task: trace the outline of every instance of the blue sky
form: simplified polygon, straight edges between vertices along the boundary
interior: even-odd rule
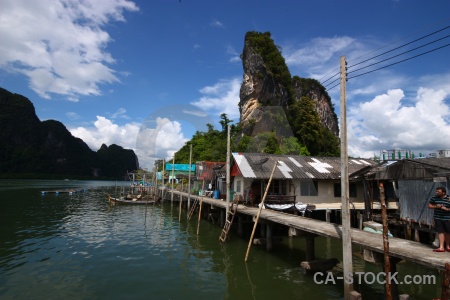
[[[22,94],[32,101],[40,120],[54,119],[63,123],[73,135],[81,138],[96,152],[103,142],[108,145],[113,143],[135,150],[143,167],[151,168],[153,159],[170,157],[198,130],[205,131],[207,122],[220,129],[218,121],[221,113],[226,113],[231,120],[239,121],[239,91],[243,75],[242,63],[239,57],[243,49],[245,32],[250,31],[269,32],[280,48],[292,75],[325,81],[338,70],[340,56],[345,55],[349,65],[368,59],[442,29],[438,33],[374,59],[366,64],[374,63],[442,38],[436,42],[361,71],[367,71],[450,44],[450,24],[450,0],[426,1],[407,0],[389,1],[306,1],[264,0],[253,1],[173,0],[133,1],[119,0],[0,0],[0,86],[14,93]],[[349,154],[358,157],[371,157],[389,149],[408,149],[425,153],[450,148],[450,46],[351,80],[347,84],[347,117]],[[339,117],[339,85],[329,91]]]

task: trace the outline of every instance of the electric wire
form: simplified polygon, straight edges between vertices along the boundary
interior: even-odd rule
[[[352,76],[346,79],[348,80],[361,76],[377,71],[394,65],[404,62],[409,60],[435,51],[446,47],[449,46],[450,46],[450,44],[447,44],[442,46],[425,52],[411,57],[394,63],[378,68],[367,72]]]
[[[334,83],[340,79],[340,77],[338,77],[338,78],[334,80],[328,84],[324,86],[326,88]]]
[[[447,19],[443,19],[423,28],[416,31],[397,40],[383,46],[374,50],[364,54],[352,59],[348,60],[348,62],[351,62],[375,52],[376,52],[389,46],[397,43],[407,38],[415,35],[425,30],[438,24],[443,23],[449,20],[450,20],[450,18],[445,18]]]
[[[405,36],[393,42],[388,44],[350,60],[348,62],[354,61],[360,58],[368,55],[372,53],[376,52],[389,46],[397,43],[407,38],[415,35],[429,28],[447,21],[450,20],[450,18],[446,18],[434,23],[419,30],[411,34]],[[450,26],[447,26],[410,42],[383,53],[370,58],[358,63],[354,64],[347,68],[350,68],[378,57],[398,49],[415,42],[425,38],[442,31],[449,28]],[[320,83],[323,85],[330,80],[339,74],[339,71],[326,80]],[[333,70],[339,69],[339,66],[320,78],[319,81],[328,75],[333,72]],[[336,79],[323,87],[331,86],[330,85],[337,81]],[[326,90],[330,90],[336,86],[335,84],[334,86]],[[358,71],[356,69],[350,73]],[[411,51],[407,51],[402,54],[406,53]],[[423,54],[425,54],[433,51],[430,51]],[[415,49],[423,47],[421,46]],[[396,64],[400,62],[394,63]],[[352,77],[353,78],[356,76]]]
[[[441,29],[429,34],[419,38],[410,42],[397,47],[385,52],[380,54],[373,57],[360,62],[352,65],[347,68],[350,68],[368,61],[381,56],[406,46],[418,41],[435,34],[444,30],[450,28],[450,26],[448,26]]]
[[[329,80],[340,74],[339,70],[337,73],[336,73],[332,76],[326,80],[322,82],[322,86],[323,85]],[[339,68],[340,67],[336,68],[339,69]]]
[[[367,72],[352,76],[353,77],[347,77],[347,81],[351,79],[365,75],[382,69],[401,63],[418,57],[424,55],[438,50],[446,47],[450,46],[450,43],[440,47],[427,51],[411,57],[404,59],[388,65],[372,70],[368,71]],[[326,89],[328,91],[332,90],[334,88],[340,84],[341,83],[338,83],[336,84],[330,88]],[[333,81],[334,82],[337,80]]]
[[[347,81],[351,79],[371,73],[394,65],[407,61],[449,46],[450,44],[447,44],[442,46],[419,54],[393,63],[370,71],[349,77],[347,77]],[[417,39],[373,57],[347,67],[347,69],[368,61],[381,56],[408,45],[423,39],[446,29],[450,28],[450,25],[440,29]],[[399,54],[383,60],[352,71],[346,74],[350,74],[369,67],[394,58],[406,53],[413,51],[431,44],[449,37],[450,35],[448,35],[442,38],[441,38],[407,51],[403,52]],[[359,58],[366,56],[371,53],[375,52],[388,46],[396,43],[408,37],[416,34],[423,30],[419,30],[414,33],[387,45],[353,59],[350,61],[353,61]],[[328,87],[340,79],[338,78],[324,86],[327,91],[331,90],[341,83],[338,83],[329,88]],[[322,85],[326,82],[338,75],[340,73],[337,73],[332,76],[322,83]],[[433,26],[436,24],[449,20],[447,18],[432,25]],[[331,72],[327,73],[330,74]]]
[[[402,55],[416,50],[424,47],[442,40],[446,38],[450,37],[450,35],[448,35],[446,36],[428,43],[417,47],[390,57],[386,59],[379,61],[352,71],[347,73],[348,74],[354,73],[358,71],[372,66],[389,60],[397,57]],[[357,64],[354,65],[347,68],[350,68],[357,65]]]
[[[320,82],[323,78],[324,78],[336,70],[337,70],[340,68],[338,67],[333,69],[332,70],[317,80]],[[333,77],[336,75],[331,76]],[[327,82],[329,80],[328,78]]]

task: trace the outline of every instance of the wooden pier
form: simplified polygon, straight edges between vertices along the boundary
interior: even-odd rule
[[[283,225],[288,227],[290,232],[300,235],[304,233],[308,233],[309,237],[320,236],[328,237],[342,240],[342,228],[340,225],[326,222],[291,214],[281,212],[269,209],[263,209],[258,219]],[[446,263],[450,263],[450,253],[436,253],[431,246],[400,238],[393,237],[389,237],[389,256],[395,260],[405,260],[422,265],[428,268],[432,268],[444,271]],[[382,255],[384,251],[382,235],[353,228],[351,228],[351,234],[352,244],[360,246],[367,250]],[[258,207],[250,207],[239,204],[236,213],[256,217],[258,212]],[[203,197],[203,205],[207,204],[219,209],[226,209],[226,202],[222,200]],[[178,197],[173,200],[178,202],[181,196],[183,203],[187,200],[188,194],[183,192],[175,191],[172,193]],[[201,198],[201,196],[191,195],[191,201]],[[166,191],[165,196],[167,197],[173,191]],[[172,201],[166,199],[163,201]]]

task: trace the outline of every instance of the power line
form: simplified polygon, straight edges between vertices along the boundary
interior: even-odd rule
[[[406,61],[429,53],[443,48],[449,46],[450,46],[450,44],[447,44],[445,45],[431,50],[414,56],[397,62],[391,64],[386,66],[381,67],[377,69],[372,70],[367,72],[356,75],[352,77],[349,77],[348,80],[361,76],[386,68]]]
[[[441,29],[429,34],[412,41],[408,43],[404,44],[400,46],[385,52],[373,57],[360,62],[348,67],[349,68],[350,68],[368,61],[383,55],[388,53],[406,46],[413,43],[430,36],[442,31],[446,29],[450,28],[450,26],[448,26]]]
[[[334,88],[339,85],[340,85],[340,82],[338,83],[332,87],[326,90],[328,91],[332,90]]]
[[[397,40],[381,47],[379,48],[364,54],[357,57],[348,61],[349,62],[356,60],[362,57],[366,56],[379,50],[383,49],[387,47],[403,40],[409,37],[416,35],[416,34],[436,25],[447,21],[450,20],[450,18],[445,18],[447,19],[443,19],[432,24],[416,31]]]
[[[337,81],[341,79],[340,78],[339,76],[338,78],[334,80],[328,84],[324,86],[325,88],[331,85]]]
[[[327,81],[331,79],[337,75],[341,74],[338,72],[336,73],[325,81],[321,83],[323,84],[322,85],[327,82]]]
[[[339,70],[339,67],[333,69],[332,70],[320,78],[319,77],[318,81],[322,80],[322,79],[330,74],[336,70]],[[331,78],[335,76],[334,74]]]
[[[448,35],[444,37],[433,41],[423,45],[417,47],[407,51],[401,53],[396,55],[372,64],[365,66],[350,72],[347,74],[350,74],[358,71],[372,66],[386,61],[402,55],[413,51],[429,45],[433,43],[437,42],[446,38],[450,37],[450,35]],[[351,66],[352,67],[356,65]]]

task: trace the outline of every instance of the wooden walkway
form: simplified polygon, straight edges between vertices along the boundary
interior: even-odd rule
[[[433,252],[431,246],[408,240],[393,237],[389,237],[389,256],[399,258],[431,268],[445,270],[445,263],[450,263],[450,252],[440,253]],[[260,219],[284,225],[293,228],[315,234],[321,236],[338,239],[342,240],[342,226],[291,214],[284,213],[269,209],[262,209]],[[384,252],[382,235],[353,228],[351,230],[352,244],[380,253]],[[214,199],[207,197],[202,197],[203,204],[209,204],[215,207],[226,209],[226,202],[219,199]],[[238,214],[244,214],[252,216],[256,216],[258,212],[258,208],[239,205],[237,211]],[[183,201],[186,201],[188,194],[175,191],[173,195],[183,196]],[[191,202],[198,198],[200,200],[201,196],[191,195]],[[166,197],[172,193],[168,190]],[[163,201],[171,201],[167,199]]]

